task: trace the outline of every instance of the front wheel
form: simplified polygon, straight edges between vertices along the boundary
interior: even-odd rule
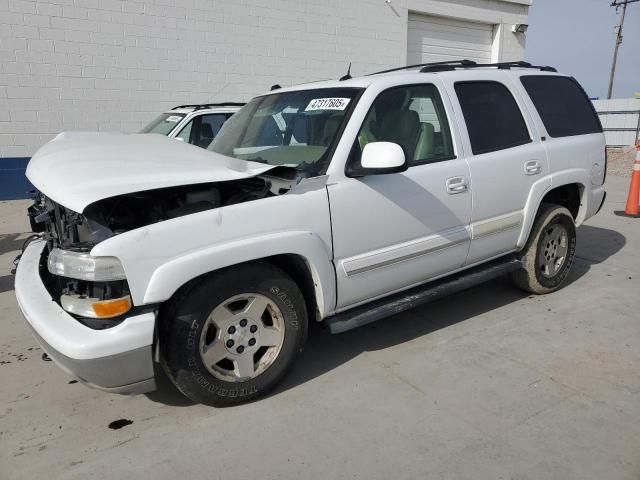
[[[512,279],[516,286],[527,292],[538,294],[550,293],[560,288],[566,279],[575,258],[576,238],[575,224],[570,212],[566,208],[551,204],[543,204],[541,207],[526,245],[520,254],[522,268],[512,274]]]
[[[282,271],[268,263],[257,263],[234,267],[215,273],[181,292],[162,315],[161,346],[161,359],[168,376],[182,393],[193,401],[214,406],[223,406],[241,403],[265,394],[277,384],[290,368],[305,342],[307,333],[307,317],[304,299],[297,285]]]

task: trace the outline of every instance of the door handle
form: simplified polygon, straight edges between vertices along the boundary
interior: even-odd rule
[[[460,176],[458,177],[454,177],[447,179],[446,183],[447,193],[450,194],[456,194],[466,192],[468,189],[468,183],[465,177]]]
[[[538,174],[542,171],[542,167],[541,166],[537,160],[533,160],[525,163],[524,167],[525,169],[525,174],[528,175],[534,175]]]

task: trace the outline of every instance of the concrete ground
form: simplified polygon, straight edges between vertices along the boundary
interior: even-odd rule
[[[609,175],[620,176],[628,176],[632,169],[635,160],[636,152],[636,146],[628,146],[626,147],[613,147],[607,148],[608,159],[607,170]]]
[[[0,203],[0,433],[0,479],[66,478],[71,479],[155,478],[260,479],[350,478],[379,479],[636,479],[640,478],[640,222],[612,214],[623,207],[629,180],[610,176],[608,182],[609,196],[602,212],[578,230],[578,259],[567,287],[549,296],[526,296],[501,279],[344,335],[331,336],[318,327],[312,330],[309,344],[295,370],[273,396],[237,408],[216,409],[190,404],[167,386],[148,396],[124,397],[105,394],[72,382],[53,364],[40,361],[41,353],[17,310],[9,268],[27,225],[22,216],[26,203]],[[115,431],[107,426],[119,418],[133,422]]]

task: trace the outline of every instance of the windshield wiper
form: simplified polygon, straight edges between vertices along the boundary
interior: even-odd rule
[[[268,164],[268,161],[263,158],[258,156],[258,157],[247,159],[248,160],[261,163]]]

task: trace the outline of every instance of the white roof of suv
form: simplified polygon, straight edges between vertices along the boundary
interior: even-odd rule
[[[326,80],[273,89],[264,95],[290,91],[329,88],[366,88],[374,83],[392,80],[393,83],[404,83],[419,78],[424,81],[424,75],[436,75],[444,77],[455,77],[456,79],[477,78],[479,70],[483,74],[508,75],[517,72],[536,70],[536,74],[550,74],[558,76],[568,76],[557,73],[554,67],[532,65],[526,62],[506,62],[491,64],[479,64],[466,60],[459,61],[428,63],[395,68],[373,73],[358,77]]]

